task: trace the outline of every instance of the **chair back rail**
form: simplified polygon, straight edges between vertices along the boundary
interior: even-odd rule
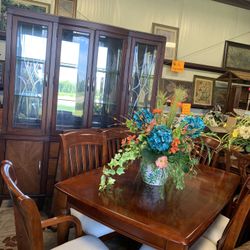
[[[41,223],[40,218],[40,214],[34,201],[20,191],[16,185],[17,180],[16,179],[15,172],[12,163],[6,160],[1,163],[1,172],[3,179],[7,186],[11,196],[13,202],[14,210],[16,231],[18,248],[20,250],[43,250],[43,245],[42,236],[43,238]]]
[[[61,180],[74,176],[86,171],[100,167],[106,163],[107,163],[108,152],[107,149],[107,141],[106,136],[102,133],[98,131],[89,131],[80,130],[66,133],[60,135],[61,145]]]
[[[247,168],[250,167],[250,155],[248,154],[244,154],[233,149],[230,150],[225,150],[225,155],[226,171],[229,171],[234,172],[240,175],[241,177],[241,184],[243,185],[247,179],[248,175],[249,175],[250,169]]]
[[[200,137],[195,143],[195,148],[194,146],[195,151],[194,154],[198,159],[200,164],[205,165],[212,166],[210,167],[215,167],[217,161],[219,149],[220,149],[220,141],[214,138],[205,136]]]
[[[121,147],[122,140],[131,135],[131,133],[127,128],[123,127],[115,127],[113,128],[109,128],[104,130],[103,132],[107,138],[108,156],[108,161],[110,161],[118,151]]]
[[[235,248],[237,243],[240,239],[245,228],[248,223],[249,214],[250,210],[250,177],[248,177],[241,190],[235,211],[233,216],[223,233],[222,237],[218,242],[217,246],[219,250],[226,250],[233,249]]]

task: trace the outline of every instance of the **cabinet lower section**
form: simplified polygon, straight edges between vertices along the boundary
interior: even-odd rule
[[[0,154],[1,160],[10,160],[14,165],[18,182],[18,186],[22,192],[32,197],[37,198],[43,198],[47,196],[51,196],[53,192],[54,184],[56,176],[57,170],[59,151],[59,142],[55,141],[49,143],[48,139],[37,141],[39,140],[26,140],[22,138],[17,139],[4,139],[0,140]],[[9,197],[7,189],[3,182],[2,178],[0,178],[0,201],[4,199]]]

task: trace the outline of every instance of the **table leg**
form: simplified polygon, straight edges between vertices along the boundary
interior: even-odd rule
[[[67,195],[61,192],[60,190],[56,189],[54,191],[54,197],[52,207],[52,212],[54,216],[61,215],[63,214],[64,215],[69,213],[67,207]],[[70,224],[68,223],[62,223],[58,225],[57,230],[57,237],[58,245],[60,245],[68,241],[69,229]]]

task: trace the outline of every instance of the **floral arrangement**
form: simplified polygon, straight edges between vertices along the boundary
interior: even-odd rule
[[[187,116],[181,119],[176,117],[178,109],[178,105],[185,97],[185,91],[177,88],[168,114],[162,113],[165,110],[166,96],[161,92],[157,98],[157,108],[151,112],[146,109],[142,109],[136,112],[131,119],[126,119],[126,125],[132,135],[129,136],[122,141],[122,148],[114,157],[107,166],[104,167],[99,189],[103,190],[109,187],[115,183],[115,175],[120,175],[125,173],[126,169],[130,167],[129,162],[140,158],[142,162],[154,163],[154,169],[156,170],[160,169],[173,179],[173,181],[177,189],[184,189],[184,177],[186,173],[195,173],[195,165],[197,164],[197,160],[193,152],[194,146],[194,140],[200,136],[205,127],[203,120],[199,117]]]
[[[237,121],[236,125],[231,132],[225,135],[222,139],[225,147],[230,149],[231,148],[237,149],[241,151],[245,151],[248,153],[250,153],[250,116],[246,117],[237,117]]]

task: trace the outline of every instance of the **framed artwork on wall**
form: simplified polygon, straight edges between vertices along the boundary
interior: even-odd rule
[[[76,17],[77,1],[78,0],[56,0],[55,3],[55,14],[59,16],[71,17],[75,18]]]
[[[233,42],[229,41],[225,41],[224,53],[223,60],[223,67],[227,69],[232,69],[246,71],[250,71],[250,45]]]
[[[10,7],[14,7],[31,10],[35,12],[42,13],[50,13],[50,4],[42,2],[42,1],[23,0],[16,0],[14,1],[2,1],[1,4],[1,14],[0,12],[1,17],[0,22],[0,29],[1,31],[5,31],[6,30],[7,20],[7,8]]]
[[[23,0],[15,0],[16,6],[20,8],[26,8],[39,13],[50,13],[50,4],[42,2],[42,1]]]
[[[159,35],[165,36],[166,38],[166,43],[164,59],[173,60],[177,58],[178,41],[179,33],[179,28],[170,26],[163,25],[161,24],[153,23],[152,26],[152,33]]]
[[[193,103],[194,105],[205,106],[211,106],[212,104],[213,96],[214,78],[206,77],[202,76],[194,75],[194,81],[193,79],[194,85]]]
[[[189,103],[191,103],[192,105],[193,99],[193,82],[176,80],[174,79],[166,79],[162,78],[159,82],[159,91],[166,93],[167,97],[167,99],[169,102],[172,98],[174,94],[175,89],[178,88],[182,88],[186,90],[187,95],[185,100],[183,101]]]

